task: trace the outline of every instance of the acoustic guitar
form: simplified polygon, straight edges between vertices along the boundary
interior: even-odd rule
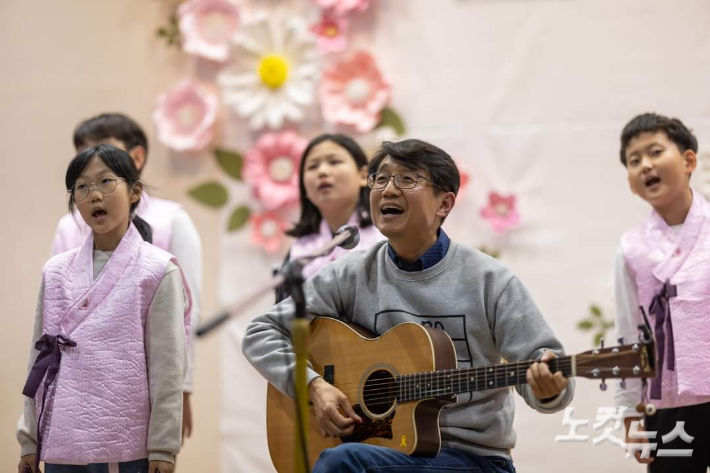
[[[521,361],[457,369],[454,344],[446,332],[414,323],[402,323],[376,338],[360,327],[331,318],[317,318],[312,322],[309,341],[310,361],[314,370],[348,397],[354,409],[363,420],[348,437],[326,438],[321,435],[312,408],[309,408],[309,425],[307,451],[309,460],[314,463],[323,450],[348,442],[362,442],[391,448],[410,455],[433,456],[439,452],[441,443],[438,421],[440,412],[445,405],[455,402],[458,394],[507,387],[526,383],[526,371],[536,360]],[[599,348],[575,355],[559,357],[546,363],[552,372],[561,371],[566,377],[575,376],[590,378],[653,378],[656,374],[654,342],[649,336],[644,341],[615,347]],[[294,400],[269,384],[267,391],[267,439],[272,462],[279,473],[294,472],[296,408]]]

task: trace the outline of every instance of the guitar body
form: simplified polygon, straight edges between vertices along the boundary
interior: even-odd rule
[[[359,442],[387,447],[410,455],[433,456],[439,452],[441,442],[438,421],[441,407],[455,401],[455,396],[446,396],[399,404],[394,400],[395,388],[391,378],[401,375],[457,368],[454,345],[446,333],[414,323],[404,323],[375,338],[365,333],[363,329],[332,318],[317,318],[312,322],[309,340],[309,358],[315,371],[344,393],[357,413],[363,418],[363,424],[357,426],[353,434],[346,438],[326,438],[322,436],[311,407],[308,422],[308,457],[311,464],[315,462],[322,451],[349,442]],[[267,432],[269,450],[274,467],[281,473],[294,472],[296,411],[294,400],[269,385],[267,392]]]

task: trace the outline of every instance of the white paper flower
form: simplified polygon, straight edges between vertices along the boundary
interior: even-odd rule
[[[301,121],[304,115],[303,108],[313,102],[319,70],[317,59],[318,55],[314,38],[306,22],[299,18],[292,17],[285,20],[270,17],[264,12],[260,12],[245,21],[233,38],[233,51],[234,63],[226,68],[217,78],[222,87],[224,100],[238,115],[250,118],[250,127],[256,130],[267,126],[272,129],[279,129],[286,119],[295,122]]]

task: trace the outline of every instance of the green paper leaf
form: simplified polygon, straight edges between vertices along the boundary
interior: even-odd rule
[[[580,321],[578,324],[578,329],[585,331],[592,329],[593,325],[594,325],[591,321],[587,319]]]
[[[217,182],[209,182],[197,186],[189,190],[189,195],[201,203],[211,207],[218,208],[224,205],[228,199],[228,193],[226,188],[221,184]]]
[[[387,126],[393,128],[399,136],[405,135],[406,129],[403,121],[399,115],[390,107],[385,107],[381,112],[381,116],[380,121],[375,128],[383,127]]]
[[[215,150],[215,156],[221,168],[231,177],[237,180],[242,180],[242,176],[241,172],[243,163],[243,157],[237,152],[219,148]]]
[[[597,305],[596,304],[592,304],[590,307],[590,313],[596,317],[602,317],[602,312],[601,308]]]
[[[248,207],[244,206],[240,206],[233,211],[230,217],[228,224],[228,231],[234,231],[240,228],[246,224],[248,220],[250,215],[250,211]]]

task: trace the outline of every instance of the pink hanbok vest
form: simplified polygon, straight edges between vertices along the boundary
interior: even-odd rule
[[[142,240],[136,228],[132,224],[97,278],[93,280],[93,235],[89,236],[81,248],[65,252],[52,258],[43,269],[44,289],[43,334],[58,335],[73,342],[77,346],[63,346],[61,360],[54,384],[50,386],[41,421],[42,445],[41,459],[46,462],[79,464],[130,461],[147,457],[147,435],[151,409],[145,343],[145,324],[150,305],[170,261],[177,262],[172,255]],[[184,315],[186,337],[189,337],[190,311],[189,306]],[[35,397],[39,416],[42,405],[43,385]],[[189,289],[183,278],[183,286],[190,301]]]
[[[336,247],[331,253],[325,256],[314,260],[303,268],[303,276],[308,279],[324,266],[328,263],[334,261],[350,251],[365,250],[369,248],[376,243],[386,239],[373,224],[364,228],[358,227],[360,234],[360,240],[357,246],[350,250],[346,250],[340,247]],[[327,222],[323,219],[320,225],[319,233],[298,238],[293,244],[290,250],[290,261],[294,261],[303,257],[310,255],[329,242],[333,237]],[[354,213],[346,225],[358,225],[358,218],[357,213]]]
[[[647,314],[658,343],[659,358],[663,355],[662,381],[657,387],[660,393],[660,399],[653,399],[653,381],[649,388],[649,397],[660,408],[670,408],[710,402],[710,299],[710,204],[698,193],[694,191],[692,205],[678,236],[657,212],[653,211],[648,220],[622,236],[621,245],[626,264],[635,278],[637,286],[639,303]],[[662,300],[663,307],[669,307],[669,314],[653,309]],[[668,319],[658,321],[659,316]]]
[[[169,251],[172,235],[173,220],[177,211],[181,209],[180,205],[174,202],[149,196],[144,191],[136,213],[152,227],[153,233],[152,244],[164,250]],[[90,227],[82,220],[81,215],[76,214],[66,214],[60,219],[53,243],[52,254],[55,255],[79,247],[84,243],[91,232]]]

